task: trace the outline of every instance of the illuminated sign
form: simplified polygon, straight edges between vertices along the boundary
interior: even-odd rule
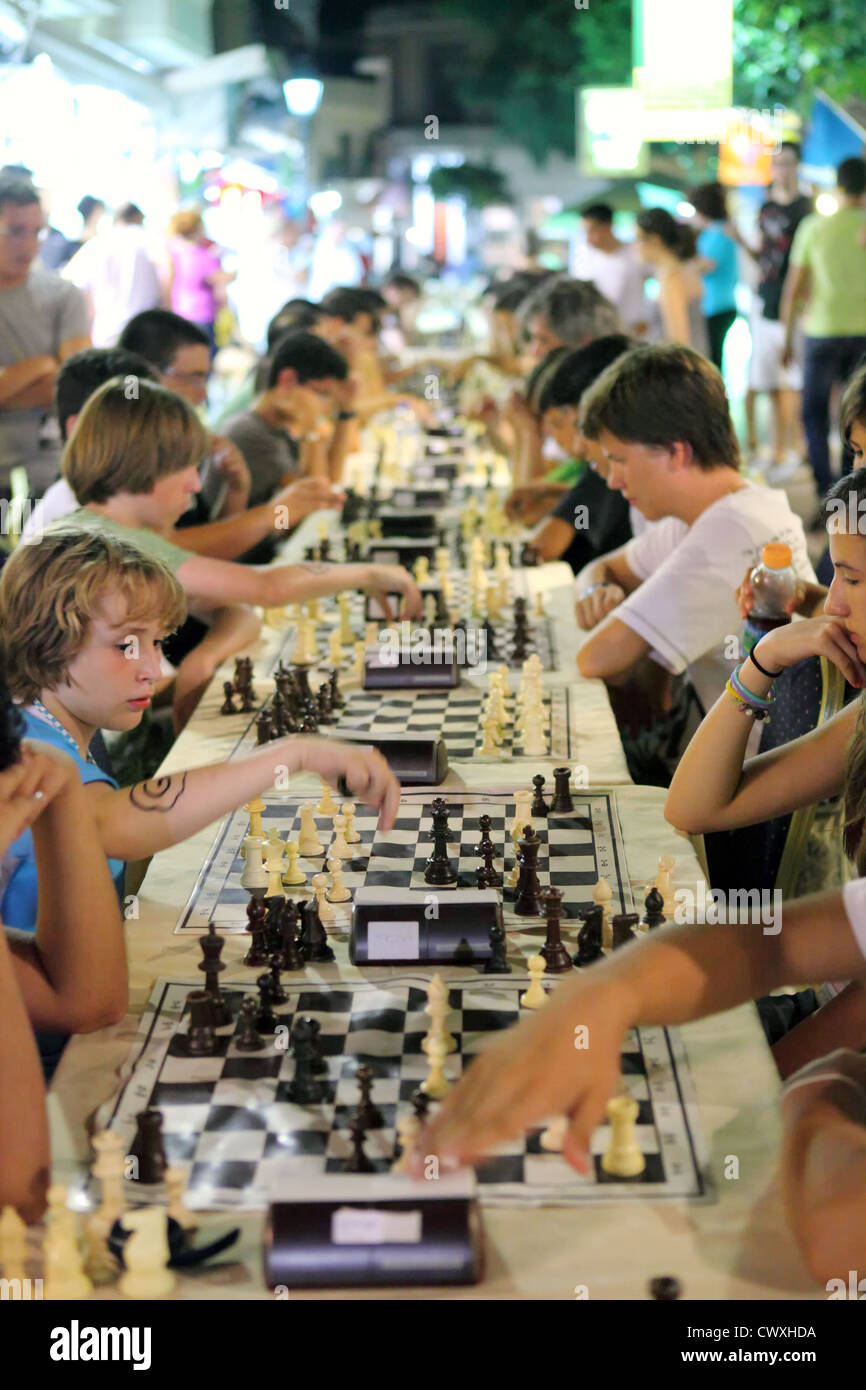
[[[646,106],[685,107],[725,107],[732,103],[732,22],[733,0],[633,0],[634,85],[640,91]]]
[[[577,146],[579,171],[586,175],[633,175],[647,172],[649,165],[649,153],[643,142],[641,120],[643,109],[640,93],[629,87],[583,88],[577,95]]]

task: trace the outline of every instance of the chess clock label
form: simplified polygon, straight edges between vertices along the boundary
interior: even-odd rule
[[[422,1215],[420,1210],[401,1212],[363,1208],[341,1207],[333,1213],[331,1224],[331,1243],[340,1245],[419,1244],[422,1236]]]
[[[368,926],[368,957],[370,961],[400,960],[417,960],[420,954],[420,929],[417,921],[403,920],[371,921]]]

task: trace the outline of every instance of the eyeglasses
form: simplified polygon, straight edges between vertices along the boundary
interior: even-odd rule
[[[182,373],[170,367],[163,368],[163,375],[172,377],[178,380],[197,384],[203,386],[207,385],[210,378],[210,372],[198,372]]]

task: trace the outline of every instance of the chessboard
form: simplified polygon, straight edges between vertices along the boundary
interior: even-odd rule
[[[514,846],[510,832],[518,807],[513,793],[492,791],[403,790],[397,819],[391,831],[379,831],[375,811],[358,804],[353,825],[362,838],[342,865],[344,884],[353,894],[359,887],[382,887],[430,893],[423,874],[432,848],[432,801],[438,794],[449,807],[449,854],[457,866],[457,882],[435,890],[443,894],[476,888],[476,870],[482,862],[475,852],[481,833],[479,818],[483,813],[491,817],[491,838],[497,849],[493,867],[505,874],[515,867]],[[573,812],[532,820],[541,841],[537,864],[540,885],[562,890],[563,940],[575,950],[579,910],[592,904],[594,886],[603,878],[611,889],[610,913],[632,912],[633,906],[615,792],[572,788]],[[250,896],[241,883],[243,841],[249,830],[249,814],[242,808],[229,815],[220,826],[191,895],[176,924],[175,933],[206,930],[212,922],[220,932],[239,933],[247,930],[246,909]],[[298,838],[302,805],[318,806],[318,798],[269,793],[261,820],[264,834],[275,831],[283,840]],[[503,910],[506,929],[513,934],[509,946],[533,954],[544,937],[544,922],[515,915],[505,888]],[[287,894],[300,903],[312,899],[310,878],[324,868],[324,857],[302,858],[298,862],[308,881],[305,886],[287,888]],[[333,903],[336,920],[330,934],[348,933],[352,904]],[[333,817],[314,815],[320,840],[327,847],[333,835]]]
[[[162,980],[155,985],[124,1073],[127,1079],[119,1093],[101,1112],[100,1123],[132,1139],[137,1113],[150,1106],[161,1110],[167,1160],[185,1169],[190,1179],[184,1202],[191,1207],[261,1208],[276,1200],[289,1199],[309,1181],[343,1173],[352,1150],[348,1125],[358,1101],[357,1068],[363,1064],[373,1071],[372,1101],[382,1114],[383,1126],[366,1133],[365,1150],[375,1172],[388,1172],[397,1155],[397,1123],[428,1073],[429,1064],[421,1045],[429,1030],[427,976],[408,975],[381,982],[284,983],[287,1001],[276,1006],[277,1030],[257,1053],[237,1050],[238,1017],[243,999],[256,991],[231,984],[222,990],[233,1021],[217,1031],[216,1055],[188,1057],[182,1036],[189,1026],[187,996],[193,984]],[[578,1175],[557,1152],[545,1152],[540,1143],[543,1126],[493,1152],[477,1169],[479,1198],[485,1204],[580,1205],[590,1202],[708,1197],[704,1148],[685,1049],[677,1029],[644,1028],[627,1033],[621,1056],[622,1088],[639,1104],[635,1135],[647,1162],[638,1178],[609,1178],[599,1163],[611,1133],[606,1122],[592,1136],[593,1174]],[[520,1021],[519,995],[528,982],[516,978],[449,983],[447,1027],[457,1044],[444,1063],[445,1076],[453,1082],[490,1037]],[[288,1043],[294,1019],[314,1018],[324,1059],[322,1102],[303,1106],[292,1101],[287,1091],[296,1067]]]

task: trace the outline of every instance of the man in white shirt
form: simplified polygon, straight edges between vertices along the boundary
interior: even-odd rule
[[[647,272],[633,245],[622,242],[612,232],[613,212],[607,204],[597,203],[586,208],[582,214],[583,241],[577,247],[573,272],[576,278],[592,282],[604,297],[614,305],[626,330],[638,337],[646,336],[649,320],[649,308],[643,289]]]
[[[155,245],[143,226],[143,214],[135,204],[127,204],[115,214],[113,227],[90,240],[73,256],[62,274],[84,291],[89,300],[93,317],[92,338],[94,346],[105,347],[115,345],[127,322],[138,313],[161,306],[163,295]]]
[[[721,375],[704,357],[688,348],[674,344],[637,348],[616,361],[582,399],[582,430],[588,437],[599,441],[610,462],[608,485],[619,490],[652,522],[672,517],[688,527],[684,534],[670,522],[653,528],[584,569],[577,579],[579,626],[592,631],[576,658],[581,674],[619,684],[645,655],[675,674],[686,672],[705,712],[719,698],[738,658],[738,639],[743,626],[734,594],[750,563],[758,563],[763,545],[776,540],[791,546],[793,567],[800,580],[815,582],[801,521],[791,510],[784,492],[751,483],[741,476],[739,451]]]

